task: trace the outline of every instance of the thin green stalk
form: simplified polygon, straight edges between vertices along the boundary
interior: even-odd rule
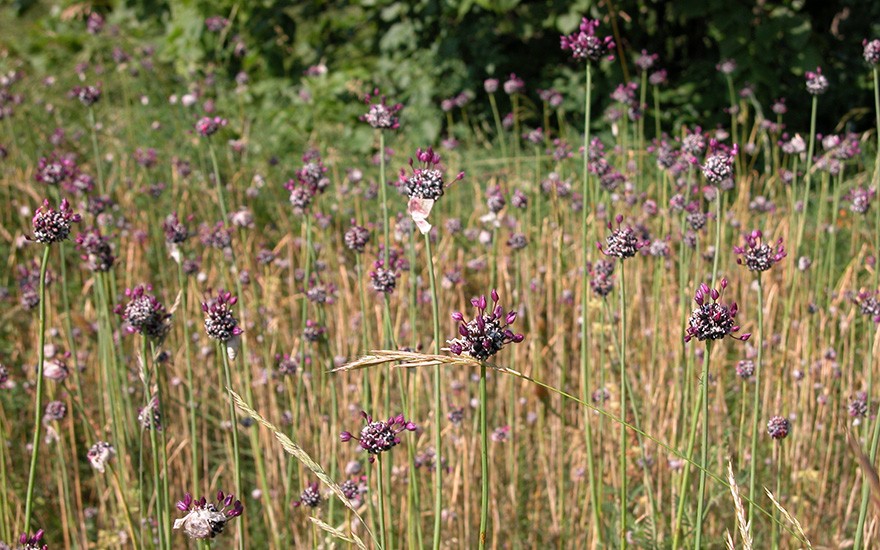
[[[619,353],[620,373],[620,396],[621,416],[624,420],[627,414],[626,353],[626,297],[625,274],[625,261],[621,259],[620,264],[620,287],[619,291],[620,319],[619,327],[620,331],[619,341],[620,345]],[[622,423],[619,427],[620,444],[619,471],[621,487],[619,496],[620,500],[619,506],[620,516],[620,548],[624,550],[627,546],[626,520],[627,506],[627,474],[626,470],[627,458],[627,439],[626,428]]]
[[[719,187],[716,191],[716,230],[714,248],[711,287],[715,288],[718,270],[720,254],[721,233],[723,221],[721,218],[721,210],[722,192]]]
[[[592,203],[587,200],[590,195],[588,161],[590,136],[592,69],[592,64],[588,61],[586,65],[585,96],[584,138],[582,197],[584,202],[581,211],[581,249],[583,256],[581,263],[581,267],[585,268],[590,248],[588,244],[588,209],[593,207]],[[584,417],[584,430],[587,458],[587,470],[590,493],[592,522],[597,544],[602,545],[602,528],[600,510],[599,488],[595,473],[591,421],[590,414],[585,410]],[[588,363],[589,346],[588,331],[589,321],[588,316],[589,286],[585,280],[581,283],[581,317],[580,369],[582,396],[585,401],[589,398],[590,386],[590,373]]]
[[[105,193],[102,162],[100,156],[100,152],[97,139],[96,119],[93,108],[91,105],[88,110],[92,145],[95,162],[95,167],[99,191],[103,194]]]
[[[481,449],[481,496],[479,546],[480,550],[483,550],[486,546],[488,522],[489,486],[488,447],[487,395],[486,386],[486,369],[485,365],[481,365],[480,370],[479,393],[480,425]]]
[[[388,212],[387,191],[387,183],[385,179],[386,168],[385,163],[385,138],[384,134],[380,129],[379,134],[380,145],[379,149],[380,167],[380,179],[379,183],[382,209],[384,246],[384,255],[383,257],[385,269],[390,269],[389,263],[390,247],[390,233]]]
[[[177,263],[178,279],[181,295],[181,303],[180,308],[181,323],[183,327],[187,382],[188,388],[188,401],[187,406],[189,421],[190,435],[192,439],[191,452],[191,473],[192,477],[190,486],[195,487],[203,481],[199,473],[200,469],[199,454],[200,442],[197,419],[195,389],[191,356],[189,328],[186,317],[188,302],[188,286],[181,263]]]
[[[223,185],[220,176],[219,167],[213,141],[208,137],[208,144],[209,150],[218,197],[218,201],[221,211],[223,224],[228,222],[228,213],[223,191]]]
[[[709,430],[708,426],[709,422],[709,406],[708,393],[709,375],[708,371],[711,352],[711,341],[707,340],[703,361],[703,365],[701,381],[702,422],[701,463],[698,499],[698,505],[696,521],[696,541],[695,548],[701,548],[705,491],[706,471],[708,464]]]
[[[506,138],[504,135],[501,119],[494,93],[490,93],[489,97],[495,123],[498,140],[501,146],[502,156],[506,163],[508,159],[506,142]]]
[[[795,250],[799,256],[802,252],[801,247],[808,210],[810,193],[809,193],[812,176],[813,153],[814,153],[815,142],[817,107],[818,97],[814,95],[812,99],[810,133],[806,163],[806,170],[804,178],[804,188],[803,203]]]
[[[442,482],[441,451],[442,445],[441,430],[442,408],[441,393],[441,368],[438,364],[434,367],[433,378],[433,405],[435,417],[434,436],[435,457],[434,480],[434,528],[432,549],[438,550],[441,541]],[[429,233],[425,234],[426,250],[432,305],[432,310],[434,353],[439,355],[441,346],[440,337],[439,308],[433,261],[432,247]]]
[[[382,548],[386,548],[386,542],[387,538],[386,531],[385,504],[383,465],[383,461],[381,457],[377,457],[378,471],[378,482],[377,486],[378,491],[379,511],[379,523],[380,545]]]
[[[748,521],[750,525],[754,526],[754,501],[756,493],[756,468],[758,460],[757,448],[759,428],[759,413],[761,393],[761,382],[763,347],[762,345],[764,333],[763,328],[764,307],[762,279],[759,273],[757,277],[758,289],[758,306],[757,310],[758,322],[758,331],[756,344],[757,354],[755,366],[755,384],[753,397],[750,458],[749,479],[749,498]]]
[[[854,542],[853,549],[858,550],[861,548],[867,514],[869,498],[871,489],[870,485],[863,477],[862,488],[862,496],[860,506],[858,522]],[[873,390],[873,386],[871,374],[873,370],[874,356],[877,351],[878,340],[880,340],[880,329],[874,328],[874,337],[872,347],[868,354],[866,369],[869,374],[867,393],[869,396]],[[878,442],[880,442],[880,419],[875,418],[873,422],[873,428],[870,443],[869,457],[872,465],[875,461],[878,449]]]
[[[237,415],[234,403],[229,397],[229,408],[233,446],[235,486],[237,495],[243,495],[242,488],[242,479],[240,463],[240,457],[238,437],[238,430]],[[231,374],[227,352],[224,345],[218,345],[218,351],[222,357],[223,373],[225,380],[225,387],[232,388]],[[239,522],[239,531],[238,544],[239,550],[244,550],[245,546],[245,534],[242,522]]]
[[[777,441],[776,444],[777,457],[776,466],[776,477],[775,496],[777,500],[781,500],[782,473],[784,462],[784,450],[782,441]],[[771,527],[771,546],[773,550],[779,550],[779,536],[778,521],[773,521]],[[779,512],[774,508],[773,514],[774,518],[778,518]],[[854,546],[854,548],[858,548],[858,546]]]
[[[673,550],[678,550],[681,533],[681,527],[684,514],[685,503],[687,502],[686,496],[690,474],[690,466],[694,464],[692,459],[696,438],[697,426],[702,405],[702,394],[700,391],[694,399],[694,406],[690,417],[691,421],[688,438],[685,460],[689,463],[684,466],[681,481],[679,488],[679,498],[675,522],[673,529],[673,541],[672,546]],[[690,376],[687,381],[690,382]]]
[[[40,444],[43,386],[43,372],[45,357],[46,295],[45,291],[46,285],[46,274],[50,248],[47,244],[44,248],[40,271],[39,296],[38,355],[38,362],[36,376],[36,393],[35,397],[34,430],[25,506],[25,513],[23,526],[25,531],[29,531],[31,518],[37,466]]]
[[[156,518],[158,526],[158,544],[160,549],[169,548],[169,542],[166,538],[166,531],[165,527],[166,517],[164,505],[167,496],[163,495],[160,473],[160,455],[155,426],[150,425],[144,428],[149,434],[151,449],[151,462],[153,478],[152,488],[154,492],[156,501]],[[141,337],[141,356],[143,372],[142,376],[144,396],[146,407],[152,407],[152,390],[151,356],[147,356],[147,337]]]

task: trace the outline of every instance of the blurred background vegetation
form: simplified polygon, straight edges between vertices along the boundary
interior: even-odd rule
[[[739,63],[733,79],[738,88],[750,84],[766,113],[772,100],[785,96],[789,107],[787,127],[800,130],[808,126],[809,97],[803,90],[803,72],[821,65],[832,86],[821,101],[819,129],[865,129],[872,126],[870,76],[861,57],[861,39],[880,35],[880,3],[854,0],[820,2],[703,0],[533,1],[509,0],[365,0],[247,1],[221,0],[62,2],[15,0],[0,10],[0,43],[11,58],[26,60],[25,72],[68,73],[76,63],[114,63],[94,57],[103,47],[85,32],[85,18],[93,10],[107,18],[105,39],[130,53],[151,46],[162,68],[156,78],[172,81],[182,92],[211,73],[230,82],[243,71],[250,80],[241,100],[251,118],[283,145],[291,135],[335,125],[356,150],[369,145],[369,131],[351,123],[363,108],[355,99],[374,85],[406,105],[404,123],[413,139],[437,141],[445,123],[439,101],[469,89],[477,98],[468,108],[472,119],[492,121],[482,83],[489,75],[503,79],[513,71],[525,80],[533,113],[540,112],[536,89],[554,88],[563,93],[565,110],[573,116],[582,111],[583,88],[581,70],[559,49],[559,35],[574,30],[583,14],[603,20],[602,34],[613,34],[618,44],[617,59],[602,64],[594,110],[610,104],[609,93],[620,83],[635,78],[634,59],[642,49],[659,55],[658,66],[669,71],[669,83],[661,90],[664,130],[674,131],[673,123],[723,124],[728,121],[726,84],[715,68],[720,59],[733,58]],[[223,16],[231,23],[222,34],[206,30],[206,17]],[[324,64],[326,75],[306,76],[307,68]]]

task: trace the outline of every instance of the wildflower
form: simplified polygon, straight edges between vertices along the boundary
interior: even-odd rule
[[[296,180],[290,179],[285,186],[290,192],[289,200],[293,208],[294,213],[301,216],[309,207],[315,194],[315,190],[300,180]]]
[[[92,11],[89,15],[87,19],[87,31],[89,34],[96,35],[100,33],[104,27],[105,21],[103,17],[100,13]]]
[[[597,265],[597,267],[591,268],[590,273],[591,273],[590,286],[595,295],[601,298],[607,297],[613,291],[613,279],[611,276],[610,272],[605,272]],[[600,264],[605,262],[599,262]]]
[[[719,146],[715,140],[710,141],[710,148],[714,151],[706,160],[706,163],[701,167],[704,175],[709,182],[714,184],[718,184],[732,177],[733,173],[733,166],[734,158],[738,151],[738,146],[734,145],[730,153],[724,151],[714,152]]]
[[[90,271],[97,272],[106,272],[110,270],[114,264],[115,258],[113,254],[113,248],[108,239],[102,235],[98,229],[93,228],[78,235],[76,239],[77,248],[84,253],[80,258],[86,262],[87,267]]]
[[[229,20],[221,16],[212,16],[205,19],[205,26],[207,30],[214,33],[218,33],[224,30],[229,24]]]
[[[67,412],[67,407],[63,402],[55,400],[48,403],[45,407],[43,419],[46,421],[59,421],[65,419]]]
[[[139,423],[145,430],[149,430],[153,429],[161,431],[162,429],[162,422],[158,396],[152,396],[145,407],[139,409],[137,418]]]
[[[38,162],[34,175],[34,179],[38,182],[53,185],[57,185],[74,178],[78,170],[72,155],[61,155],[54,153],[48,157],[41,157]]]
[[[618,226],[615,230],[609,221],[608,228],[612,233],[606,239],[606,244],[604,248],[601,243],[597,243],[598,248],[603,254],[624,260],[635,256],[639,249],[647,245],[646,241],[640,240],[631,226],[620,226],[624,216],[618,214],[615,219]]]
[[[491,213],[498,214],[503,209],[506,204],[506,200],[501,190],[500,186],[495,186],[487,190],[487,205]]]
[[[741,265],[746,265],[750,271],[762,272],[767,270],[780,261],[787,255],[781,237],[775,244],[775,249],[770,245],[762,241],[762,232],[758,229],[745,236],[746,243],[746,247],[734,246],[734,252],[743,257],[737,259],[737,263]]]
[[[821,73],[821,67],[817,67],[815,72],[809,71],[805,72],[806,84],[806,88],[809,94],[814,95],[822,95],[827,89],[829,84],[827,78]]]
[[[737,66],[736,61],[732,59],[724,59],[719,62],[716,66],[716,70],[720,72],[725,75],[730,75],[736,70]]]
[[[347,479],[339,486],[344,496],[350,501],[355,504],[360,503],[362,499],[362,497],[368,490],[367,486],[365,482],[366,478],[365,476],[361,476],[354,479]]]
[[[369,230],[364,227],[357,225],[353,219],[352,222],[352,226],[345,232],[343,240],[345,245],[348,249],[358,253],[364,252],[366,244],[369,242],[371,234]]]
[[[489,78],[484,80],[484,89],[488,94],[493,94],[497,91],[499,84],[499,80],[494,78]]]
[[[182,529],[190,538],[199,539],[206,539],[213,538],[222,532],[227,522],[233,518],[242,515],[244,509],[242,503],[234,498],[233,494],[225,495],[222,491],[218,491],[216,502],[210,502],[204,497],[195,501],[190,493],[186,493],[183,500],[176,502],[177,510],[188,513],[182,518],[175,519],[173,529]]]
[[[408,212],[422,234],[427,234],[432,226],[426,221],[435,201],[442,197],[446,186],[443,177],[440,154],[435,153],[431,147],[425,150],[417,149],[416,158],[420,165],[415,168],[414,161],[411,157],[409,163],[413,172],[412,176],[407,176],[406,171],[402,168],[399,176],[400,190],[410,198],[408,205]],[[453,182],[463,179],[465,172],[460,172]]]
[[[848,406],[848,412],[851,417],[858,418],[863,418],[867,416],[868,410],[867,394],[864,392],[858,392],[854,398],[850,402]]]
[[[526,235],[521,233],[514,233],[508,238],[507,244],[511,249],[516,250],[522,250],[528,245],[528,241]]]
[[[860,185],[849,190],[843,198],[844,200],[849,202],[851,211],[858,214],[865,214],[868,210],[872,202],[876,195],[876,187],[865,188]]]
[[[114,308],[114,312],[121,316],[126,322],[126,331],[130,333],[138,333],[149,339],[162,339],[170,329],[170,322],[171,314],[167,313],[164,305],[150,292],[153,288],[149,285],[139,285],[132,289],[126,289],[125,295],[129,300],[126,305],[119,304]]]
[[[467,354],[482,362],[493,356],[505,346],[510,343],[518,343],[524,341],[524,335],[515,333],[509,328],[514,322],[517,315],[515,311],[510,311],[505,314],[499,303],[499,294],[493,289],[491,296],[494,306],[490,313],[486,315],[487,301],[485,296],[471,299],[471,304],[478,310],[475,318],[466,322],[463,314],[459,312],[454,312],[451,317],[459,323],[458,331],[460,338],[448,341],[450,351],[456,355]]]
[[[103,441],[99,441],[91,447],[87,453],[87,457],[92,467],[101,473],[104,473],[106,464],[112,459],[116,452],[114,447],[108,443]]]
[[[200,240],[204,246],[209,246],[219,250],[223,250],[231,246],[232,238],[231,229],[227,228],[223,221],[219,221],[212,226],[207,224],[202,224],[199,229],[200,236]]]
[[[78,99],[85,106],[90,107],[99,101],[101,97],[101,88],[94,86],[75,86],[70,92],[70,97]]]
[[[385,96],[379,96],[379,89],[375,88],[371,94],[366,94],[365,98],[365,102],[369,107],[368,112],[360,117],[360,120],[366,122],[373,128],[382,130],[395,129],[399,128],[399,120],[397,113],[404,107],[400,102],[391,106],[387,105]],[[372,100],[378,96],[379,102],[373,104]]]
[[[48,379],[58,382],[64,381],[69,375],[69,369],[65,360],[69,355],[69,353],[55,357],[46,361],[43,367],[43,376]]]
[[[637,58],[635,62],[636,66],[642,71],[647,71],[653,67],[659,57],[657,53],[651,54],[648,53],[647,50],[643,49],[640,54]]]
[[[399,434],[405,431],[416,431],[416,425],[412,422],[406,420],[403,414],[391,417],[387,421],[375,420],[363,410],[361,414],[367,424],[362,428],[358,437],[344,430],[340,435],[340,441],[345,442],[353,440],[359,441],[360,447],[370,454],[370,462],[375,462],[375,455],[388,451],[400,443]]]
[[[311,190],[313,195],[319,193],[323,193],[330,184],[330,180],[325,175],[328,169],[323,163],[317,151],[309,150],[302,156],[304,165],[296,171],[296,177],[303,185]]]
[[[505,93],[509,95],[520,94],[525,91],[525,82],[514,73],[511,73],[507,80],[503,84],[503,88]]]
[[[380,293],[387,294],[392,294],[396,286],[396,280],[398,275],[393,268],[386,268],[384,264],[384,260],[380,259],[374,263],[374,271],[369,272],[371,283],[374,290]]]
[[[755,371],[755,365],[753,361],[746,359],[738,362],[736,368],[736,373],[741,379],[746,380],[753,376]]]
[[[62,200],[58,209],[51,207],[47,198],[39,209],[38,208],[32,220],[33,234],[32,240],[45,244],[51,244],[64,241],[69,238],[71,224],[80,222],[81,216],[75,213],[66,198]]]
[[[539,127],[532,130],[522,133],[522,137],[525,141],[534,145],[540,145],[544,140],[544,136],[543,129]]]
[[[696,337],[700,341],[721,339],[729,335],[734,338],[744,341],[748,340],[751,334],[744,334],[738,337],[733,334],[740,329],[735,320],[738,309],[735,301],[728,306],[719,302],[722,292],[727,286],[727,279],[721,279],[721,291],[709,288],[705,283],[701,284],[694,297],[697,307],[692,311],[686,331],[685,343]],[[711,298],[711,302],[706,299]]]
[[[869,42],[866,38],[863,42],[863,56],[865,60],[869,65],[876,66],[880,61],[880,39],[874,39]]]
[[[858,305],[860,314],[869,317],[876,323],[880,323],[880,301],[877,297],[877,292],[872,293],[864,292],[860,292],[853,300]]]
[[[195,127],[197,132],[204,137],[208,137],[218,132],[220,128],[226,126],[228,122],[227,120],[218,116],[213,117],[204,117],[197,121]]]
[[[507,425],[503,425],[505,426],[500,426],[495,429],[490,436],[493,442],[502,443],[508,441],[508,435],[511,431],[511,427]]]
[[[774,439],[777,440],[785,439],[789,434],[791,426],[789,421],[785,418],[781,416],[773,416],[767,423],[768,434]]]
[[[39,529],[33,536],[26,533],[23,534],[18,538],[20,546],[16,550],[48,550],[48,545],[42,543],[44,533],[44,529]]]
[[[202,303],[202,309],[205,314],[205,321],[204,325],[207,334],[210,338],[224,343],[229,341],[243,332],[233,314],[231,309],[237,302],[237,298],[230,293],[224,290],[220,290],[217,294],[216,298]]]
[[[293,503],[293,507],[305,506],[311,508],[317,508],[320,504],[322,499],[319,491],[317,482],[310,482],[302,492],[300,496],[300,500]]]
[[[661,69],[654,72],[649,75],[649,81],[650,85],[654,86],[658,86],[662,85],[666,83],[668,79],[668,74],[666,69]]]
[[[519,209],[523,209],[527,208],[528,204],[528,198],[526,194],[520,189],[515,189],[511,201],[512,206]]]
[[[602,39],[594,34],[599,25],[599,20],[590,20],[585,17],[583,17],[578,30],[570,35],[563,35],[560,40],[562,50],[571,50],[572,58],[578,60],[585,59],[589,62],[598,62],[601,58],[607,54],[609,59],[613,58],[611,52],[615,46],[613,39],[609,35]]]
[[[309,342],[317,342],[321,340],[327,331],[327,328],[311,320],[306,320],[306,325],[303,330],[303,338]]]
[[[185,242],[189,236],[189,232],[186,226],[180,221],[176,212],[174,212],[166,216],[163,222],[163,230],[165,234],[166,243],[173,244],[179,244]]]

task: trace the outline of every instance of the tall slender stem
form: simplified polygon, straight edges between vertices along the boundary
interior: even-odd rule
[[[756,468],[758,460],[757,455],[758,429],[758,423],[761,392],[761,381],[763,346],[763,317],[764,313],[762,280],[760,274],[757,276],[758,290],[758,306],[757,313],[758,317],[757,352],[755,371],[755,383],[753,392],[752,423],[749,476],[749,501],[748,520],[749,524],[754,526],[753,520],[754,516],[754,502],[756,490]]]
[[[619,332],[620,394],[621,418],[626,419],[627,413],[626,354],[626,297],[625,274],[625,261],[621,258],[620,265],[620,287],[619,292],[620,314]],[[627,460],[627,440],[626,427],[623,423],[619,425],[620,445],[619,470],[620,480],[620,541],[620,548],[624,550],[627,546],[626,528],[627,496],[627,474],[626,470]]]
[[[813,156],[815,144],[816,122],[818,96],[814,95],[812,99],[811,113],[810,134],[806,163],[806,169],[804,179],[804,189],[803,202],[800,223],[798,227],[798,232],[795,250],[797,254],[801,254],[801,247],[804,231],[806,218],[808,214],[808,209],[810,193],[809,193],[812,175]]]
[[[487,393],[486,388],[486,369],[485,365],[481,365],[480,370],[479,393],[480,424],[481,450],[481,501],[480,518],[479,549],[483,550],[486,546],[488,522],[489,486],[488,449]]]
[[[708,462],[709,432],[708,426],[709,422],[709,406],[708,393],[709,375],[708,371],[711,352],[711,341],[707,340],[703,361],[703,365],[701,378],[702,426],[701,457],[700,465],[701,465],[699,484],[698,503],[696,522],[696,539],[695,548],[701,548],[706,476],[706,470]]]
[[[38,362],[36,376],[36,387],[34,421],[34,431],[26,497],[24,524],[24,530],[29,532],[37,465],[40,443],[43,385],[43,371],[45,359],[45,338],[46,312],[45,299],[46,275],[50,249],[48,245],[44,247],[40,271],[39,294],[38,355]]]
[[[238,436],[238,430],[237,415],[234,403],[230,396],[229,401],[229,410],[233,445],[235,486],[237,495],[242,495],[242,482]],[[231,374],[227,352],[224,345],[220,344],[218,351],[222,355],[223,372],[225,383],[227,388],[232,388]],[[244,550],[245,546],[245,535],[243,522],[239,522],[240,533],[238,539],[239,550]]]
[[[93,107],[90,106],[88,110],[89,115],[90,131],[95,163],[95,167],[98,183],[98,188],[102,194],[105,192],[102,163],[97,138],[96,120]]]
[[[379,520],[380,545],[383,549],[386,548],[386,529],[385,506],[384,483],[383,469],[382,462],[382,458],[377,457],[378,469],[378,484]]]
[[[434,433],[435,460],[434,477],[434,521],[433,550],[439,549],[441,536],[442,484],[441,450],[442,446],[441,430],[442,414],[441,387],[441,366],[435,365],[433,375],[433,395],[435,420]],[[432,305],[434,351],[435,355],[440,353],[440,333],[438,300],[430,235],[426,233],[425,236],[427,259]]]

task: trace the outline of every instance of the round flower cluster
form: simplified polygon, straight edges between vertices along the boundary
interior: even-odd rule
[[[176,502],[177,509],[188,513],[182,518],[175,519],[173,529],[183,529],[188,536],[195,539],[209,539],[215,537],[222,532],[227,522],[231,519],[242,515],[244,509],[242,503],[234,498],[233,494],[225,495],[222,491],[218,491],[216,502],[210,502],[204,497],[195,501],[190,493],[186,493],[183,500]]]
[[[415,159],[410,158],[409,164],[413,172],[409,177],[404,169],[400,169],[399,180],[399,187],[402,193],[411,198],[415,198],[431,200],[437,200],[443,195],[446,185],[444,181],[441,163],[441,156],[430,147],[425,150],[418,148]],[[454,181],[461,180],[464,176],[464,172],[460,172]],[[418,160],[419,166],[414,165]]]
[[[104,441],[99,441],[91,447],[87,453],[87,457],[92,467],[101,473],[104,473],[106,465],[116,452],[114,447],[110,444]]]
[[[869,317],[876,323],[880,323],[880,301],[877,297],[877,293],[860,292],[854,299],[855,303],[858,305],[860,314]]]
[[[403,414],[391,417],[387,421],[375,420],[363,410],[361,414],[367,424],[362,428],[358,437],[344,430],[340,435],[340,441],[347,442],[353,440],[359,441],[360,447],[370,454],[370,462],[375,461],[375,455],[388,451],[400,443],[399,434],[405,431],[415,431],[418,427],[412,422],[406,420]]]
[[[66,198],[62,200],[58,209],[51,207],[47,198],[39,209],[38,208],[32,220],[33,240],[40,243],[49,244],[65,241],[70,235],[71,224],[80,222],[81,216],[75,213]]]
[[[29,535],[27,532],[21,535],[18,540],[20,545],[17,550],[48,550],[48,545],[42,543],[44,534],[44,530],[40,529],[33,535]]]
[[[90,107],[99,101],[101,97],[101,89],[95,86],[75,86],[70,92],[70,97],[78,99],[83,105]]]
[[[791,426],[789,420],[781,416],[773,416],[767,423],[768,434],[774,439],[777,440],[785,439],[789,435]]]
[[[854,398],[850,402],[848,406],[848,412],[851,417],[858,418],[863,418],[867,416],[868,410],[867,394],[864,392],[858,392]]]
[[[63,402],[55,400],[57,401],[52,401],[46,405],[43,418],[47,421],[59,421],[64,419],[67,413],[67,407]]]
[[[348,249],[358,253],[364,252],[366,246],[370,239],[371,233],[367,228],[357,225],[352,219],[352,226],[345,232],[343,240],[345,245]]]
[[[525,90],[525,82],[519,77],[515,73],[511,73],[508,78],[503,84],[503,89],[506,94],[510,95],[523,93]]]
[[[185,242],[189,236],[188,228],[179,220],[177,213],[172,213],[167,216],[163,222],[163,230],[165,234],[166,242],[170,244],[179,244]]]
[[[843,197],[845,201],[850,202],[850,209],[853,213],[864,214],[868,211],[872,202],[876,195],[876,187],[865,188],[860,185],[849,190],[847,194]]]
[[[382,130],[395,129],[399,128],[399,122],[398,113],[404,106],[399,103],[389,106],[386,102],[386,96],[379,96],[379,89],[375,88],[372,93],[365,96],[365,102],[369,107],[368,112],[360,117],[360,120],[366,122],[373,128]],[[379,100],[376,104],[372,100],[378,96]]]
[[[876,66],[880,61],[880,39],[874,39],[869,42],[866,38],[863,42],[863,56],[865,60],[869,65]]]
[[[491,296],[494,305],[490,313],[486,314],[487,302],[485,295],[472,299],[471,303],[477,310],[477,314],[474,319],[466,321],[463,314],[459,312],[454,312],[451,317],[459,323],[458,332],[461,337],[448,341],[449,350],[456,355],[466,354],[480,361],[484,361],[493,356],[505,346],[510,343],[518,343],[524,340],[523,334],[515,333],[508,327],[514,323],[517,315],[515,311],[504,312],[503,308],[499,305],[499,294],[493,289]]]
[[[227,125],[228,121],[225,119],[218,116],[216,117],[204,117],[197,121],[195,127],[197,132],[204,137],[208,137],[218,132],[220,128]]]
[[[106,272],[110,270],[114,263],[115,259],[112,246],[107,238],[101,235],[99,229],[93,228],[78,235],[76,239],[77,248],[83,252],[81,259],[86,262],[86,266],[90,271],[97,272]]]
[[[634,229],[630,226],[620,226],[623,219],[623,215],[617,215],[615,219],[618,227],[615,229],[609,221],[608,228],[612,233],[606,239],[606,243],[604,247],[601,243],[597,243],[599,250],[605,255],[619,258],[621,261],[635,256],[640,249],[650,243],[639,239]]]
[[[736,368],[736,372],[737,376],[744,380],[751,378],[754,374],[755,370],[755,365],[753,361],[748,359],[746,360],[742,360],[738,362]]]
[[[166,335],[170,327],[169,321],[171,316],[166,310],[164,305],[154,295],[149,293],[153,288],[149,285],[139,285],[132,289],[126,289],[125,295],[129,300],[126,305],[119,304],[114,308],[114,312],[121,316],[126,322],[126,331],[130,333],[138,333],[149,339],[160,339]]]
[[[56,153],[52,153],[49,157],[41,157],[38,162],[37,168],[34,174],[34,179],[38,182],[53,185],[57,185],[63,182],[73,179],[77,174],[78,168],[72,155],[60,155]]]
[[[733,176],[733,166],[734,158],[738,151],[738,146],[734,145],[730,153],[720,150],[718,143],[712,139],[710,146],[713,152],[706,160],[705,164],[701,167],[704,175],[709,182],[715,184],[719,184]]]
[[[319,491],[317,482],[311,482],[302,492],[300,496],[300,500],[293,503],[294,507],[303,506],[311,508],[317,508],[320,504],[322,499]]]
[[[746,247],[734,246],[734,252],[742,257],[737,259],[737,263],[741,265],[746,265],[750,271],[762,272],[768,270],[783,259],[787,255],[781,237],[775,244],[775,248],[768,244],[762,241],[762,232],[758,229],[745,236]]]
[[[744,341],[748,340],[751,334],[745,334],[739,337],[732,335],[740,329],[735,320],[738,308],[735,302],[728,306],[719,302],[721,291],[710,289],[704,282],[696,292],[694,297],[697,307],[692,311],[684,340],[688,342],[695,337],[700,341],[721,339],[729,335],[734,338]],[[727,280],[722,278],[721,283],[722,292],[727,286]]]
[[[205,314],[205,320],[204,324],[207,335],[212,339],[222,342],[227,342],[243,332],[233,314],[231,309],[237,302],[237,298],[230,293],[224,290],[220,290],[214,299],[202,303],[202,309]]]
[[[511,249],[516,250],[521,250],[525,248],[528,244],[528,240],[525,234],[519,233],[514,233],[508,238],[507,244]]]
[[[820,95],[826,92],[829,85],[827,78],[822,74],[821,67],[817,67],[815,72],[809,71],[805,72],[806,84],[806,88],[809,94],[814,95]]]
[[[603,39],[594,34],[599,25],[599,20],[590,20],[585,17],[583,17],[578,30],[570,35],[562,35],[560,42],[562,50],[570,50],[573,58],[577,60],[585,59],[591,62],[597,62],[607,54],[612,59],[611,51],[616,46],[611,36],[607,36]]]
[[[373,289],[379,293],[390,294],[395,290],[398,274],[392,267],[386,270],[384,260],[379,259],[374,262],[374,270],[369,273]]]

